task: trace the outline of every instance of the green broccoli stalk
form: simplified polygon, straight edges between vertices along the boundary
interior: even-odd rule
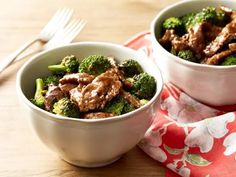
[[[34,97],[31,101],[32,101],[32,103],[41,108],[45,107],[44,106],[45,99],[43,94],[44,92],[44,84],[43,79],[39,78],[35,80],[36,84],[36,88],[35,92]]]
[[[54,103],[52,112],[58,115],[65,116],[65,117],[69,117],[78,118],[80,114],[79,108],[72,102],[66,97],[61,99],[58,102]]]
[[[177,56],[182,59],[193,62],[196,62],[196,58],[194,56],[193,52],[190,50],[181,50],[183,51],[179,51]]]
[[[104,112],[111,113],[114,115],[118,116],[119,114],[120,116],[125,105],[125,101],[123,97],[119,96],[118,96],[114,98],[109,102],[107,103],[103,110]]]
[[[139,74],[143,72],[143,70],[139,63],[137,61],[130,59],[126,60],[124,60],[119,66],[119,67],[123,72],[125,77],[132,77],[137,74]]]
[[[111,64],[107,57],[100,55],[90,55],[82,61],[79,67],[79,72],[82,73],[87,73],[91,75],[98,75],[105,72],[107,69],[111,67]]]
[[[51,76],[47,76],[43,78],[44,83],[46,86],[53,85],[58,85],[59,83],[59,81],[61,77],[60,77],[56,75],[49,75]]]
[[[225,66],[236,65],[236,55],[231,55],[233,56],[230,56],[226,58],[225,59],[221,64],[223,66]]]
[[[138,97],[138,98],[143,99],[151,99],[155,93],[156,89],[156,82],[154,77],[144,72],[136,76],[134,76],[134,80],[133,87],[131,89],[131,93]]]
[[[48,69],[53,72],[56,73],[65,72],[69,73],[73,73],[78,72],[79,62],[79,60],[73,55],[69,56],[66,56],[66,57],[62,59],[61,63],[57,65],[52,65],[48,66]]]
[[[171,17],[169,18],[168,18],[164,21],[162,26],[164,30],[171,29],[173,29],[177,31],[181,30],[183,26],[182,22],[179,18],[175,17]]]

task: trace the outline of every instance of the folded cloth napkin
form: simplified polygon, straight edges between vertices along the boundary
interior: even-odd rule
[[[236,118],[234,112],[223,111],[226,110],[236,110],[235,106],[229,106],[213,108],[203,104],[193,99],[186,94],[171,83],[165,83],[165,85],[161,97],[161,105],[157,115],[153,120],[152,124],[139,144],[139,147],[151,157],[160,162],[169,169],[166,173],[166,177],[175,177],[179,176],[188,177],[236,177]],[[152,55],[151,39],[149,32],[145,32],[136,36],[129,41],[125,43],[125,46],[145,52],[151,59],[157,60],[159,59]]]

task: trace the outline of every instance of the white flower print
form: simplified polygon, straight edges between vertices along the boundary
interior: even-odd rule
[[[219,111],[217,110],[204,105],[196,101],[187,95],[185,93],[181,92],[179,98],[179,100],[176,100],[174,97],[170,96],[163,101],[161,105],[163,109],[167,110],[170,117],[180,123],[190,123],[199,121],[204,119],[210,117],[216,116]]]
[[[174,164],[171,163],[167,164],[167,167],[178,174],[183,177],[189,177],[190,175],[190,169],[189,169],[185,167],[183,167],[183,166],[178,169],[177,170],[177,166]]]
[[[188,135],[185,139],[185,144],[190,147],[199,147],[201,152],[204,153],[208,152],[212,149],[214,141],[214,138],[221,138],[227,134],[229,130],[226,127],[229,122],[233,122],[235,120],[235,116],[234,113],[228,113],[214,118],[206,119],[202,121],[195,123],[189,125],[195,127]]]
[[[156,131],[152,131],[152,127],[151,126],[147,132],[146,131],[145,137],[139,144],[140,147],[148,154],[154,159],[159,161],[162,162],[166,161],[167,157],[165,152],[160,148],[159,147],[162,143],[162,135],[161,135],[159,130]]]
[[[225,139],[223,143],[223,144],[226,148],[225,152],[224,150],[224,155],[228,156],[234,153],[235,151],[236,153],[236,133],[231,133],[233,134],[228,135]],[[235,159],[236,161],[236,157],[235,155]]]

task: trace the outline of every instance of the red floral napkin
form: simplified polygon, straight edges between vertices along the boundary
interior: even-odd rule
[[[161,106],[157,116],[153,120],[152,124],[139,144],[139,147],[151,157],[160,162],[169,169],[166,174],[167,177],[174,177],[178,176],[189,177],[236,177],[236,120],[234,112],[229,112],[227,113],[221,110],[231,110],[236,108],[235,106],[229,106],[214,108],[205,105],[196,101],[170,83],[166,83],[163,90],[161,98]],[[145,32],[136,36],[125,44],[125,46],[144,52],[152,59],[159,60],[152,55],[151,41],[149,32]]]

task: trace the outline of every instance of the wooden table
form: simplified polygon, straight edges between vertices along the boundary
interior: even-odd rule
[[[107,41],[121,44],[137,33],[149,29],[150,22],[161,9],[169,4],[173,3],[178,0],[113,0],[46,0],[8,0],[4,1],[2,0],[0,9],[0,38],[1,42],[0,53],[0,61],[22,44],[36,35],[56,10],[60,7],[72,7],[75,11],[74,18],[82,18],[87,20],[88,24],[75,41]],[[58,158],[57,155],[45,148],[30,129],[27,120],[24,115],[20,110],[15,87],[16,73],[19,68],[27,59],[27,58],[19,62],[15,63],[4,72],[0,74],[0,157],[0,177],[55,177],[53,176],[73,177],[152,177],[150,176],[160,177],[164,176],[164,169],[161,164],[153,160],[139,149],[136,147],[129,152],[122,158],[111,165],[105,167],[92,169],[80,168],[72,166]]]

